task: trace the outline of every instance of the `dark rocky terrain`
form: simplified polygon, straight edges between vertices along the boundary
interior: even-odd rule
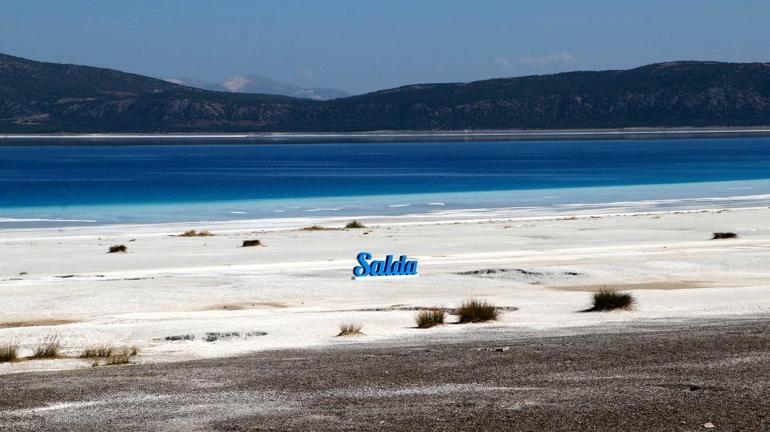
[[[753,320],[686,322],[679,324],[635,324],[568,331],[556,336],[485,326],[454,336],[455,340],[424,338],[369,345],[347,345],[332,349],[271,351],[241,357],[170,364],[100,367],[85,370],[0,376],[0,431],[163,431],[351,430],[412,431],[434,430],[591,431],[768,431],[770,427],[770,322],[764,318]]]

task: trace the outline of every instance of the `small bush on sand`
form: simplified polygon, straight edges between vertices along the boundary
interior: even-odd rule
[[[93,358],[94,360],[92,364],[92,367],[121,365],[130,363],[130,358],[139,354],[139,348],[136,346],[122,347],[118,348],[109,346],[95,347],[92,351],[89,352],[90,349],[85,350],[81,358]],[[104,359],[103,363],[100,359]]]
[[[106,359],[105,365],[111,366],[127,364],[131,361],[128,355],[115,355],[110,357]]]
[[[36,359],[53,358],[58,357],[61,349],[62,345],[61,341],[58,335],[48,335],[39,341],[37,346],[34,351],[32,358]]]
[[[473,323],[497,320],[499,316],[499,312],[497,308],[492,305],[485,300],[470,299],[463,302],[455,312],[459,317],[458,323]]]
[[[443,309],[439,308],[432,308],[430,309],[425,309],[418,312],[415,318],[416,323],[418,328],[424,329],[432,327],[438,325],[444,324],[446,313]]]
[[[712,239],[714,240],[719,239],[735,239],[739,236],[735,233],[729,232],[714,232],[713,235]]]
[[[16,360],[18,356],[18,346],[13,344],[6,344],[0,345],[0,363],[6,362],[10,362]]]
[[[302,230],[307,231],[320,231],[333,230],[336,228],[330,228],[317,225],[315,225],[311,226],[302,228]]]
[[[189,230],[177,236],[182,237],[203,237],[212,236],[215,235],[206,230],[200,231],[193,230]]]
[[[347,336],[353,336],[362,335],[362,326],[357,324],[351,323],[344,323],[339,326],[340,331],[337,335],[338,337]]]
[[[86,348],[82,351],[80,358],[89,358],[104,357],[102,358],[110,357],[115,349],[114,347],[107,345],[103,345],[99,346],[95,346]]]
[[[108,253],[123,253],[127,252],[127,247],[124,245],[114,245],[109,248]]]
[[[592,312],[618,310],[618,309],[625,310],[631,309],[635,303],[635,299],[631,294],[627,293],[618,292],[614,290],[601,290],[593,294],[592,302],[592,307],[587,310]]]
[[[100,345],[98,346],[89,347],[83,350],[80,357],[83,358],[107,358],[117,356],[127,356],[129,357],[138,355],[140,349],[136,346],[124,347],[116,347],[108,345]]]
[[[356,220],[354,220],[346,224],[345,228],[350,229],[359,229],[366,228],[364,224],[361,223]]]

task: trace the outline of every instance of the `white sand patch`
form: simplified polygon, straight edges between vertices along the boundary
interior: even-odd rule
[[[546,330],[654,320],[672,322],[702,317],[735,317],[770,314],[770,209],[674,212],[499,219],[494,212],[468,211],[399,218],[361,218],[367,229],[308,231],[298,229],[318,224],[339,228],[348,220],[343,218],[298,219],[210,223],[13,230],[0,230],[0,342],[18,342],[21,356],[30,355],[40,337],[57,333],[64,342],[64,356],[76,357],[83,348],[101,343],[119,346],[139,345],[141,352],[134,362],[161,362],[234,355],[262,350],[396,340],[461,337],[502,328],[511,331]],[[519,310],[504,312],[498,323],[475,325],[446,325],[428,330],[414,329],[414,307],[453,307],[471,296]],[[419,259],[419,277],[350,280],[356,254],[364,249],[379,257],[404,254]],[[631,312],[579,313],[590,304],[590,291],[601,287],[615,287],[633,292],[638,306]],[[90,361],[69,358],[0,364],[0,373],[90,367]],[[364,336],[345,338],[335,337],[342,322],[361,323]],[[216,236],[183,238],[174,236],[189,229],[207,229]],[[714,231],[738,232],[737,240],[709,240]],[[125,243],[128,253],[107,254],[108,246]],[[260,239],[265,247],[241,248],[246,239]],[[2,323],[35,322],[37,326],[3,327]]]

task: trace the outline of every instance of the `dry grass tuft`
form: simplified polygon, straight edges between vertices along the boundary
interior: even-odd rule
[[[110,366],[129,364],[130,362],[130,357],[127,355],[115,355],[110,357],[106,359],[105,365]]]
[[[439,308],[432,308],[430,309],[425,309],[418,312],[415,318],[416,323],[418,328],[424,329],[432,327],[438,325],[444,324],[446,313],[443,309]]]
[[[735,239],[739,236],[735,233],[731,232],[714,232],[713,235],[712,240],[721,239]]]
[[[18,346],[14,344],[9,343],[7,344],[0,345],[0,363],[9,362],[15,361],[18,357]]]
[[[61,340],[58,335],[48,335],[39,341],[31,358],[36,359],[42,359],[57,358],[62,347]]]
[[[103,358],[110,357],[115,349],[114,347],[107,345],[100,345],[102,346],[97,346],[85,348],[82,352],[80,358],[96,358],[101,357]]]
[[[303,231],[325,231],[336,230],[335,228],[323,227],[324,226],[315,225],[311,226],[302,228]]]
[[[497,320],[499,316],[499,312],[497,308],[486,301],[486,300],[470,299],[463,302],[455,312],[459,317],[458,323],[474,323]]]
[[[124,347],[116,347],[109,345],[98,345],[100,346],[89,347],[83,350],[80,357],[83,358],[108,358],[118,356],[125,356],[129,357],[138,355],[140,349],[136,346]]]
[[[339,326],[340,331],[337,335],[338,337],[349,336],[354,336],[363,335],[362,330],[362,326],[358,324],[352,323],[344,323]]]
[[[139,348],[135,345],[133,346],[116,348],[107,346],[101,348],[97,351],[93,351],[93,354],[99,354],[97,355],[86,355],[87,349],[81,357],[88,358],[94,358],[93,367],[122,365],[130,363],[130,358],[139,354]],[[103,363],[99,359],[105,359]]]
[[[350,229],[359,229],[366,228],[366,226],[356,220],[354,220],[346,224],[345,228]]]
[[[586,311],[593,312],[620,310],[627,310],[631,309],[635,303],[635,299],[631,294],[627,293],[618,292],[614,290],[602,290],[593,294],[592,307]]]
[[[127,247],[124,245],[114,245],[109,248],[108,253],[123,253],[127,252]]]
[[[182,237],[203,237],[214,236],[214,234],[206,230],[200,231],[193,230],[189,230],[177,236]]]

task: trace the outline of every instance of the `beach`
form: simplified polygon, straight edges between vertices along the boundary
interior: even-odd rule
[[[716,209],[504,218],[502,214],[469,211],[428,215],[360,218],[366,229],[344,229],[346,218],[315,218],[218,222],[17,229],[0,231],[4,259],[0,264],[0,341],[18,344],[21,361],[0,364],[0,374],[92,368],[93,360],[78,358],[84,348],[100,345],[137,346],[139,354],[131,359],[131,364],[152,364],[234,356],[273,350],[385,344],[397,341],[471,341],[480,334],[569,334],[583,329],[622,328],[648,323],[678,325],[692,320],[766,318],[770,312],[770,208]],[[490,324],[448,324],[427,330],[415,328],[414,315],[419,308],[443,307],[450,311],[468,298],[484,299],[501,308],[500,320]],[[361,250],[382,259],[388,254],[419,260],[419,275],[352,279],[352,269]],[[603,313],[586,313],[593,292],[607,287],[632,293],[636,300],[634,310]],[[61,359],[25,359],[43,337],[56,334],[62,342]],[[336,337],[341,323],[361,324],[363,336]],[[180,237],[181,232],[208,229],[213,237]],[[736,232],[738,239],[712,240],[713,232]],[[106,253],[113,245],[126,245],[126,253]],[[244,240],[256,240],[263,246],[241,247]]]

